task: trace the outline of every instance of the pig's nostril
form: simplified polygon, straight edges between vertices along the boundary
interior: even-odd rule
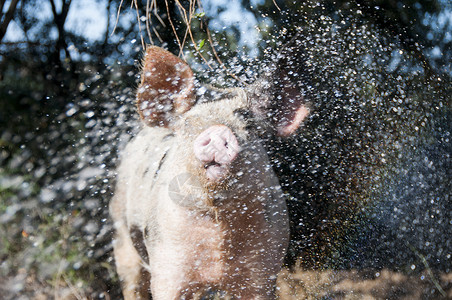
[[[221,164],[214,161],[212,161],[210,162],[205,164],[204,167],[206,169],[210,167],[211,166],[221,166]]]
[[[207,139],[202,143],[201,144],[202,146],[206,146],[210,144],[211,140],[209,137],[208,139]]]
[[[218,178],[222,176],[225,176],[228,169],[228,165],[233,162],[238,154],[239,150],[238,142],[233,132],[227,127],[223,125],[213,125],[199,134],[197,138],[194,141],[194,153],[197,159],[200,160],[204,168],[207,172],[209,178]]]

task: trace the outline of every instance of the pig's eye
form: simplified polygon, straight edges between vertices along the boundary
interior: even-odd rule
[[[243,122],[244,120],[244,128],[249,131],[255,130],[256,126],[255,121],[252,114],[248,109],[241,108],[239,109],[234,110],[234,115],[241,119]]]
[[[251,118],[251,114],[249,110],[242,108],[234,110],[234,115],[238,116],[239,117],[244,119],[245,120],[249,120]]]

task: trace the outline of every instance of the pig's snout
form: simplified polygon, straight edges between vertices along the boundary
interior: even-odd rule
[[[223,125],[214,125],[203,131],[194,141],[194,153],[197,159],[201,161],[206,169],[206,175],[209,180],[214,181],[220,180],[226,176],[230,163],[234,161],[240,151],[240,147],[236,137],[229,127]]]

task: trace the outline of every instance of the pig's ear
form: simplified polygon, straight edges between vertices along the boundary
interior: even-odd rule
[[[284,55],[276,64],[271,66],[268,73],[262,76],[257,82],[250,86],[249,92],[251,109],[254,115],[261,119],[265,119],[269,120],[275,130],[277,135],[285,137],[293,134],[298,129],[309,114],[309,106],[306,98],[308,98],[307,87],[307,83],[309,80],[305,75],[302,70],[298,70],[299,66],[288,61]]]
[[[273,89],[275,98],[271,100],[270,108],[272,119],[277,135],[285,137],[293,134],[298,129],[309,114],[309,109],[305,97],[305,93],[296,80],[300,80],[300,78],[290,78],[286,72],[286,70],[281,70],[275,80]]]
[[[193,105],[195,101],[194,92],[194,76],[192,71],[186,63],[171,53],[158,47],[152,46],[148,46],[145,54],[141,77],[141,81],[137,93],[137,101],[138,111],[143,121],[150,126],[159,126],[168,127],[173,120],[183,113],[189,110]]]
[[[275,71],[272,75],[273,82],[272,87],[274,100],[273,98],[271,102],[271,110],[277,134],[281,136],[288,136],[294,133],[308,116],[309,112],[309,108],[308,103],[311,78],[308,65],[306,62],[306,54],[299,43],[300,37],[295,34],[279,53],[275,67]]]

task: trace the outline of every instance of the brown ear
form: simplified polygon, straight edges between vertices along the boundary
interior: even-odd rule
[[[159,126],[168,127],[171,122],[179,115],[189,110],[193,105],[195,100],[194,95],[194,78],[193,73],[189,66],[179,58],[167,51],[155,46],[148,46],[146,52],[143,64],[142,75],[142,79],[137,92],[137,101],[138,111],[143,121],[150,126]]]
[[[311,81],[310,67],[306,60],[307,56],[303,48],[300,44],[300,36],[296,34],[285,45],[278,54],[278,60],[275,66],[275,71],[272,75],[273,79],[273,94],[275,98],[272,102],[271,107],[275,127],[279,136],[288,136],[294,133],[299,127],[309,114],[309,107],[306,100],[310,99]]]
[[[271,74],[266,74],[253,84],[249,86],[248,93],[250,101],[250,108],[254,116],[260,119],[268,119],[279,136],[286,137],[294,133],[298,129],[309,114],[309,107],[305,100],[304,91],[305,89],[299,84],[300,78],[292,78],[286,75],[285,69],[278,69]]]
[[[279,91],[276,93],[277,97],[276,101],[273,102],[272,109],[274,124],[278,135],[284,137],[291,135],[300,127],[302,123],[309,114],[309,109],[304,98],[303,93],[299,86],[296,84],[291,82],[291,78],[287,76],[285,71],[281,71],[280,74],[278,87]]]

